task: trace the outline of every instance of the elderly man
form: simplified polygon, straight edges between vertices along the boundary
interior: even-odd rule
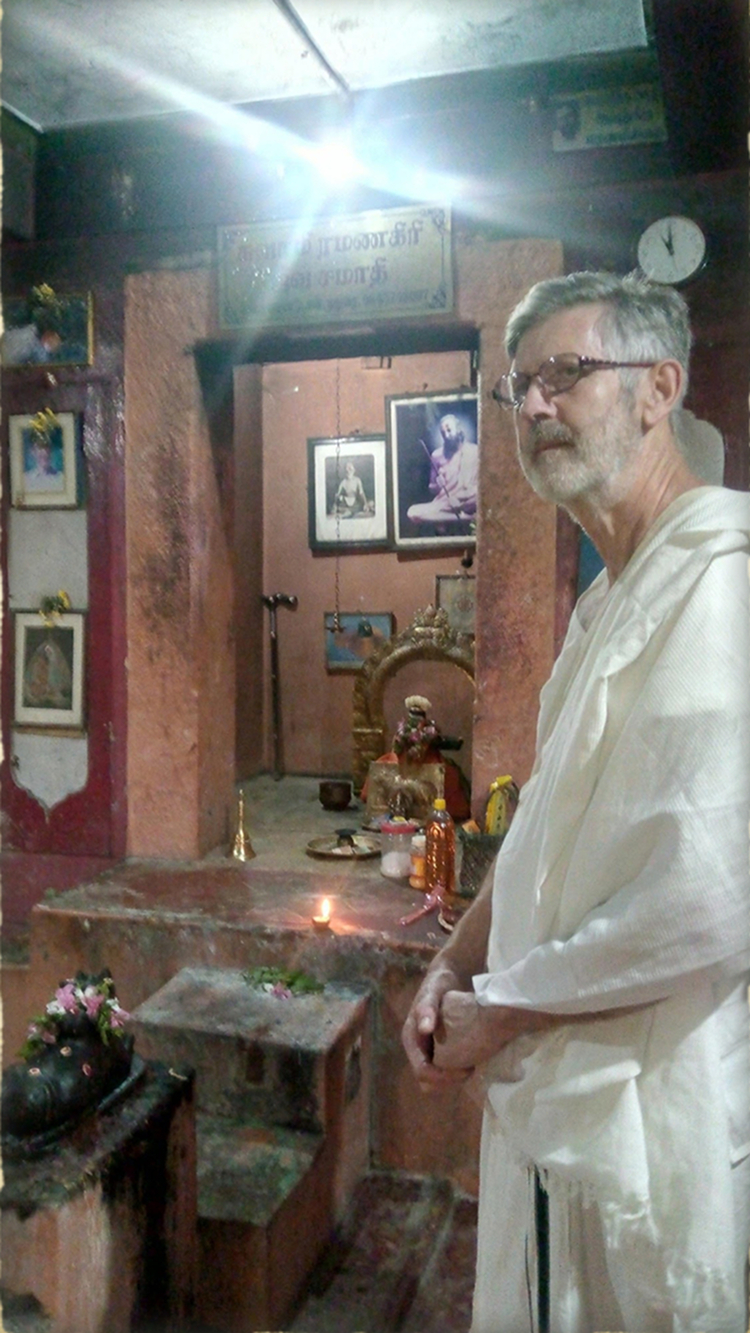
[[[675,291],[637,279],[582,273],[537,284],[512,314],[505,337],[512,367],[493,394],[513,411],[520,464],[530,484],[543,497],[564,506],[591,536],[606,566],[575,608],[565,645],[541,697],[535,765],[489,880],[424,979],[404,1027],[405,1049],[423,1088],[438,1087],[480,1070],[486,1086],[480,1173],[479,1234],[473,1333],[593,1333],[598,1330],[656,1333],[743,1333],[747,1326],[745,1272],[749,1235],[748,1017],[750,726],[749,498],[699,482],[677,447],[671,422],[686,388],[690,335],[685,303]]]
[[[439,419],[441,442],[431,455],[429,489],[433,497],[429,502],[411,504],[406,517],[413,523],[447,524],[471,520],[476,515],[478,482],[478,445],[466,440],[463,428],[456,415],[448,414]]]

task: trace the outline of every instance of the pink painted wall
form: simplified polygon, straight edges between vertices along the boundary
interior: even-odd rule
[[[263,375],[263,505],[265,590],[295,593],[300,600],[296,611],[277,610],[282,701],[284,767],[287,772],[322,774],[351,772],[353,674],[325,671],[323,616],[334,609],[335,556],[311,552],[308,540],[307,437],[335,437],[337,430],[336,401],[336,361],[266,366]],[[374,551],[340,556],[341,611],[394,612],[397,631],[406,628],[417,610],[435,602],[435,575],[460,573],[461,550],[436,555]],[[456,352],[394,358],[389,369],[368,370],[360,358],[342,360],[340,367],[340,434],[385,433],[385,395],[469,387],[469,354]],[[389,722],[394,729],[406,695],[417,690],[431,698],[437,720],[446,730],[472,736],[473,684],[456,669],[417,671],[413,668],[397,680],[386,701]],[[265,696],[265,767],[271,767],[271,701],[268,687]],[[238,671],[245,672],[242,655]],[[263,674],[269,680],[268,661]]]
[[[197,857],[228,838],[233,802],[235,706],[234,647],[232,637],[233,573],[194,358],[184,350],[215,327],[212,275],[202,272],[141,274],[126,281],[125,394],[128,599],[127,603],[129,855]]]
[[[476,675],[477,704],[474,724],[473,785],[475,802],[481,799],[495,775],[509,771],[519,782],[527,779],[533,760],[539,692],[551,669],[553,657],[556,509],[536,498],[521,473],[516,457],[511,413],[504,413],[491,398],[492,387],[507,363],[503,347],[503,330],[512,308],[534,282],[563,272],[562,245],[555,241],[493,242],[458,232],[455,243],[459,316],[480,328],[480,508],[478,532]]]
[[[481,459],[479,543],[473,573],[478,576],[477,689],[456,669],[412,666],[391,682],[385,701],[388,730],[395,728],[406,694],[417,691],[430,697],[437,721],[446,732],[465,737],[458,762],[473,779],[476,801],[481,802],[493,777],[508,770],[522,782],[528,776],[533,756],[538,695],[553,663],[556,511],[533,496],[517,465],[511,419],[491,400],[490,391],[505,362],[501,336],[510,310],[534,281],[562,271],[562,250],[558,242],[468,242],[458,233],[456,249],[457,316],[480,327],[480,425]],[[262,382],[263,476],[263,577],[265,590],[297,593],[297,611],[278,610],[284,771],[324,774],[351,772],[352,676],[326,672],[323,657],[323,615],[334,607],[335,557],[310,552],[307,527],[307,437],[385,431],[385,399],[388,394],[452,389],[470,382],[467,352],[397,357],[388,369],[368,370],[359,358],[340,362],[340,412],[336,423],[336,361],[264,367]],[[435,574],[460,572],[460,551],[446,555],[381,552],[341,555],[340,566],[341,610],[394,611],[397,630],[406,627],[416,610],[435,600]],[[261,656],[256,645],[239,654],[239,692],[255,690],[260,673],[268,683],[267,643]],[[235,402],[250,413],[248,426],[237,416],[237,451],[257,446],[250,396],[238,394]],[[271,704],[268,684],[265,693],[263,768],[271,768]],[[258,523],[258,503],[249,495],[247,505],[236,503],[248,523]],[[237,382],[258,372],[249,366],[237,374]]]
[[[239,366],[234,375],[234,520],[235,576],[234,627],[236,639],[237,682],[236,695],[236,777],[242,779],[262,771],[265,764],[265,737],[263,664],[264,660],[263,638],[268,631],[261,597],[264,591],[263,548],[263,367],[256,365]]]
[[[307,437],[385,431],[385,399],[389,394],[453,389],[469,383],[468,353],[398,356],[388,368],[369,369],[358,357],[341,361],[338,413],[335,361],[244,367],[235,373],[235,459],[231,523],[225,524],[194,361],[184,348],[216,333],[213,275],[202,272],[145,274],[129,279],[126,288],[126,485],[128,574],[129,850],[131,855],[196,856],[229,839],[234,777],[273,764],[267,615],[259,606],[261,591],[297,594],[298,608],[278,611],[285,772],[323,774],[351,772],[352,676],[325,670],[323,617],[334,608],[335,557],[309,551],[307,522]],[[555,510],[534,498],[517,466],[510,419],[490,399],[491,388],[504,363],[502,332],[510,309],[534,280],[562,271],[562,250],[556,241],[491,242],[457,233],[455,251],[458,318],[480,329],[480,509],[477,572],[476,689],[457,671],[411,669],[393,682],[386,700],[389,729],[394,728],[407,692],[427,692],[441,728],[466,740],[460,759],[472,776],[477,810],[493,777],[506,770],[523,782],[532,762],[539,690],[552,666],[555,597]],[[449,554],[377,552],[340,556],[340,603],[343,611],[392,611],[399,630],[435,597],[435,574],[459,572],[460,551]],[[236,699],[240,699],[240,742],[235,735]]]

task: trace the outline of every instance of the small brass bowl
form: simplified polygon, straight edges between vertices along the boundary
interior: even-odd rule
[[[352,790],[350,781],[328,779],[320,781],[319,788],[319,799],[324,809],[334,811],[341,811],[347,809],[350,803]]]

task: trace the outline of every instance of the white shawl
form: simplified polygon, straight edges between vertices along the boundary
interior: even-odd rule
[[[535,766],[498,859],[486,974],[473,979],[479,1002],[536,1008],[559,1013],[610,1012],[516,1041],[487,1066],[488,1097],[503,1134],[520,1162],[536,1164],[551,1190],[578,1192],[599,1205],[607,1246],[615,1247],[655,1308],[675,1311],[675,1328],[727,1329],[741,1326],[729,1163],[748,1151],[747,1090],[741,1071],[748,1047],[742,976],[750,958],[750,878],[748,864],[748,815],[750,811],[750,496],[707,486],[684,495],[661,516],[611,589],[602,573],[578,605],[562,652],[541,698]]]

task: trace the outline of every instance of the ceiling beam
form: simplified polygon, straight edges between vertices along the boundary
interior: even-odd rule
[[[322,50],[315,41],[304,23],[289,0],[274,0],[274,3],[282,15],[301,37],[324,71],[343,95],[348,98],[351,94],[351,89],[345,80],[330,63]]]

